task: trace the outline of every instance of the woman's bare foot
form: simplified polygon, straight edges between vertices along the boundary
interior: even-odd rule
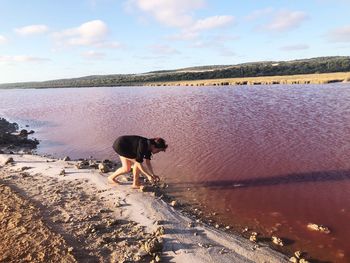
[[[113,178],[108,177],[108,183],[114,185],[119,185],[119,182],[115,179],[111,179]]]

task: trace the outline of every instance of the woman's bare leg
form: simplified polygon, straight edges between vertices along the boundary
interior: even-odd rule
[[[108,177],[108,179],[109,183],[116,184],[118,184],[117,180],[116,182],[116,177],[118,177],[120,175],[128,173],[130,171],[132,162],[128,159],[124,157],[120,156],[119,155],[122,165],[122,166],[116,170],[113,174]]]
[[[140,187],[139,176],[141,171],[138,169],[137,165],[133,165],[133,183],[132,188],[137,189],[141,188]]]

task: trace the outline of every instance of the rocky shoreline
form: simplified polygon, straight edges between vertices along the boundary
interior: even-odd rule
[[[196,262],[288,262],[288,257],[271,249],[269,244],[251,229],[244,229],[240,233],[218,222],[198,209],[179,202],[166,193],[167,184],[163,183],[156,186],[145,183],[139,191],[130,189],[131,175],[121,177],[122,185],[112,186],[107,183],[107,174],[115,170],[119,164],[108,160],[83,159],[72,161],[68,156],[60,160],[44,156],[39,156],[32,153],[37,144],[37,140],[30,139],[12,128],[19,128],[3,121],[12,137],[11,143],[0,144],[0,185],[2,202],[0,208],[3,212],[0,227],[4,233],[8,234],[1,245],[0,261],[34,261],[39,262],[54,261],[58,257],[66,257],[65,262]],[[296,251],[289,261],[308,263],[302,252]],[[283,246],[283,240],[274,235],[269,242],[278,246]],[[19,205],[9,205],[6,201],[12,198],[19,200]],[[28,245],[17,249],[10,249],[12,243]],[[37,235],[36,231],[48,233],[43,237]],[[60,248],[52,254],[50,249],[53,246]],[[23,208],[30,206],[32,210]],[[17,222],[14,218],[20,218]]]

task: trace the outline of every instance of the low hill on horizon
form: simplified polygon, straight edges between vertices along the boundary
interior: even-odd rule
[[[191,67],[169,70],[154,71],[138,74],[121,74],[93,75],[75,78],[61,79],[36,82],[32,82],[10,83],[0,84],[0,88],[24,88],[83,87],[120,86],[130,86],[150,84],[156,82],[181,81],[213,79],[238,78],[247,77],[280,76],[323,73],[344,72],[350,72],[350,56],[332,56],[330,57],[321,57],[306,59],[302,59],[287,61],[271,61],[251,62],[233,65],[215,65]]]

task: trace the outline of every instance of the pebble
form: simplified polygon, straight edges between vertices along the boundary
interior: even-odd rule
[[[175,200],[174,200],[169,204],[174,207],[178,205],[177,201]]]
[[[223,248],[218,252],[221,254],[225,254],[229,252],[224,248]]]
[[[308,229],[312,230],[317,231],[328,234],[331,232],[329,228],[325,226],[312,223],[309,223],[307,226]]]
[[[280,246],[284,246],[284,244],[281,238],[280,238],[276,236],[272,236],[272,242],[275,244]]]
[[[5,165],[14,163],[14,159],[12,157],[8,157],[10,158],[7,158],[4,164],[5,164]]]
[[[190,227],[190,228],[194,227],[194,223],[193,222],[189,222],[191,223],[188,223],[188,227]]]
[[[250,237],[249,240],[253,242],[257,242],[257,238],[258,234],[257,232],[252,232]]]

